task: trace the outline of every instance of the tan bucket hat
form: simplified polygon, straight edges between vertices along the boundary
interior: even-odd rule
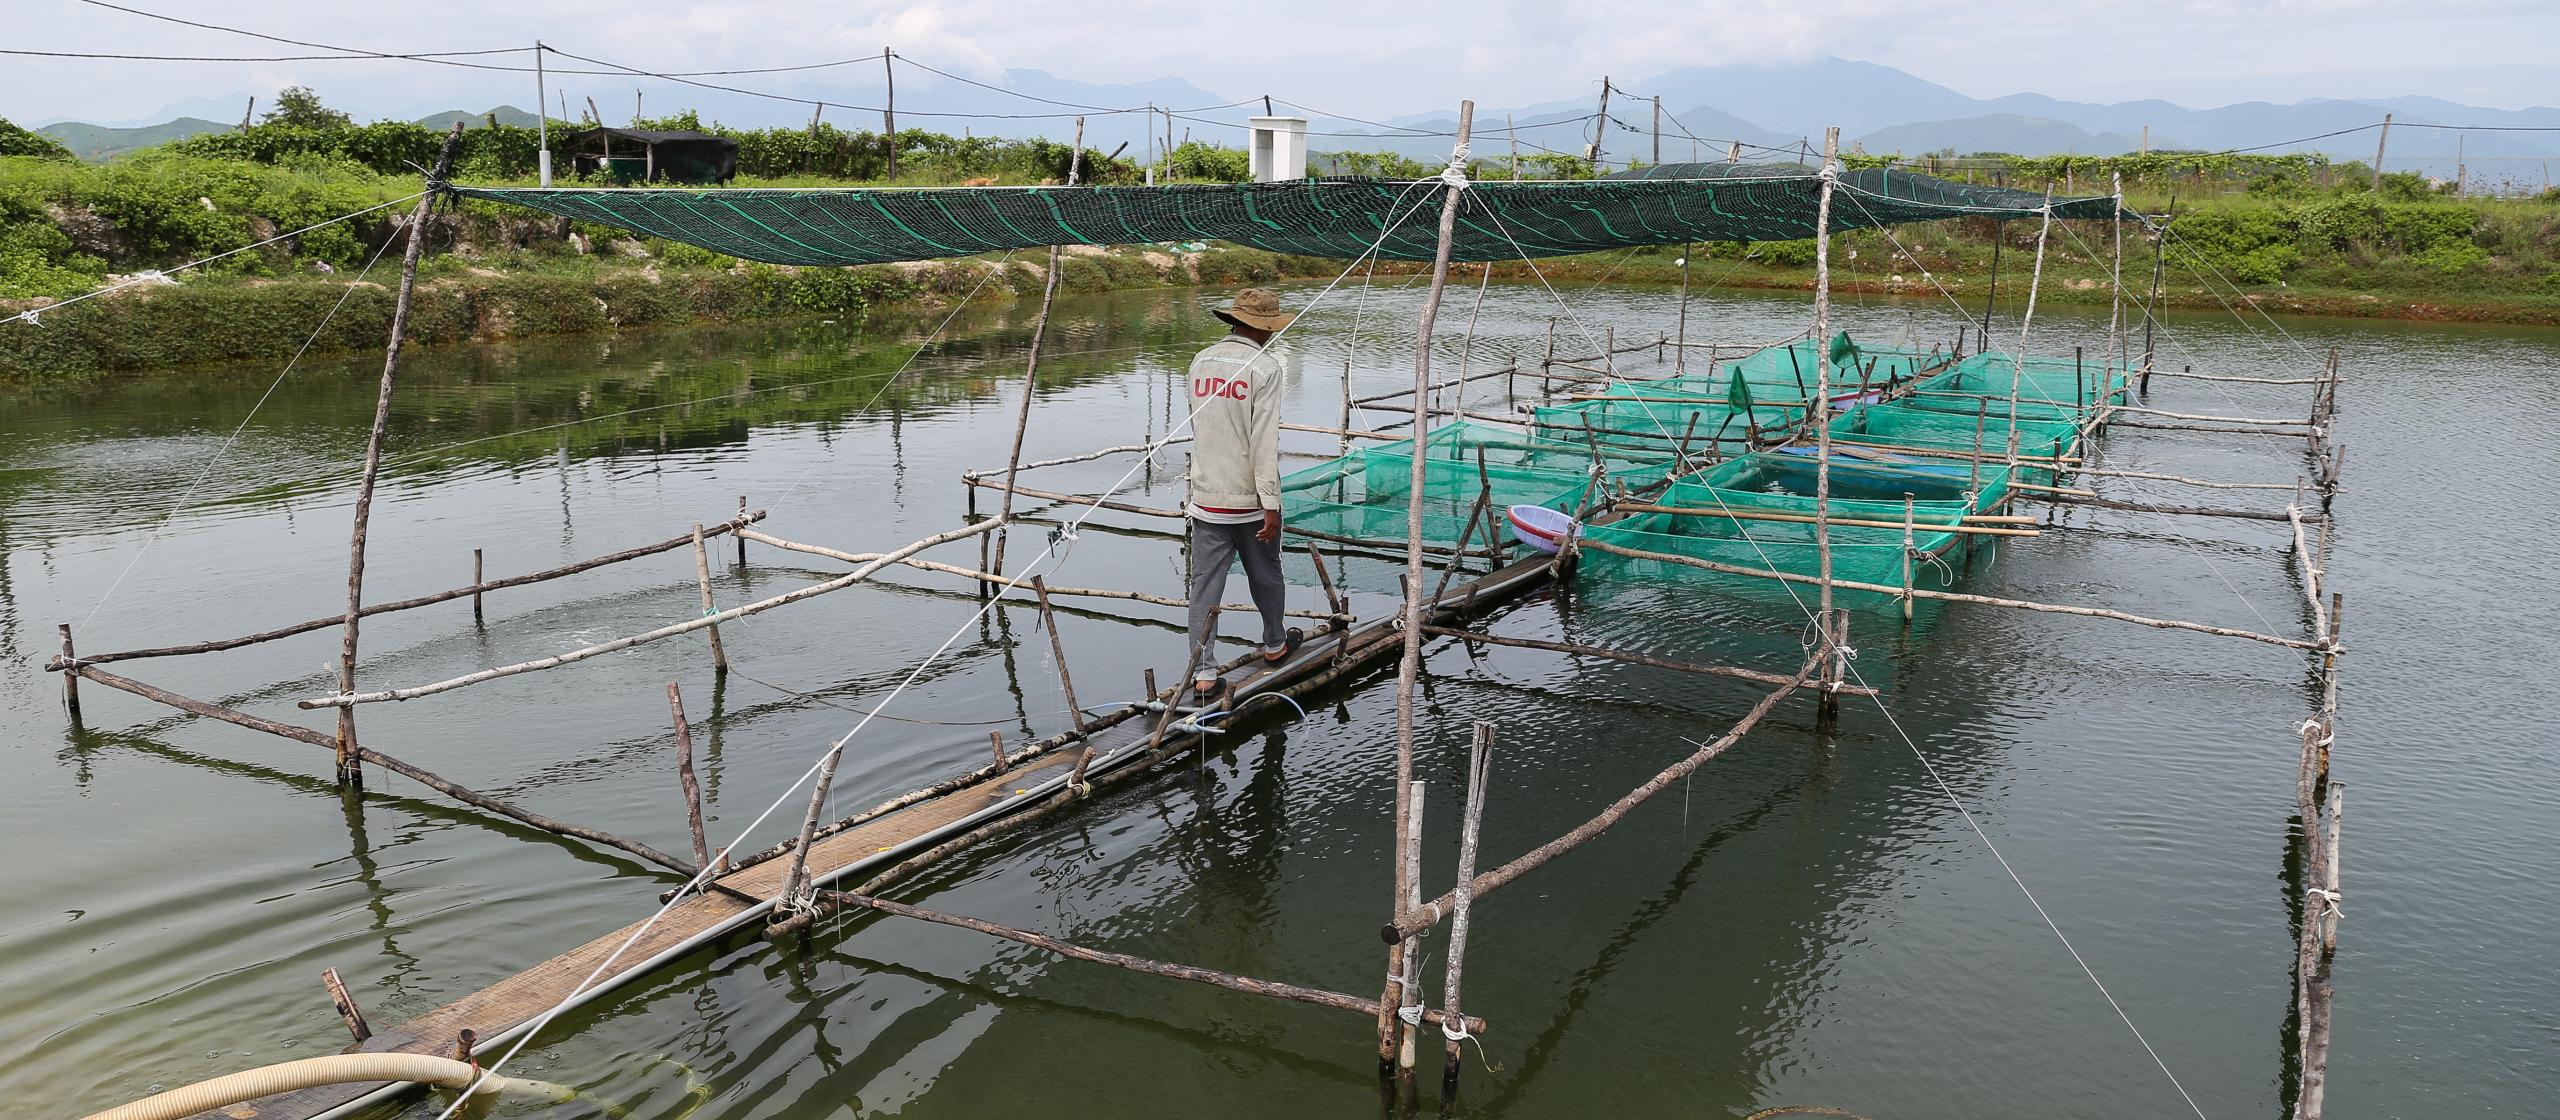
[[[1213,310],[1213,314],[1228,323],[1274,332],[1284,329],[1294,320],[1295,314],[1282,312],[1279,295],[1270,289],[1256,287],[1238,291],[1227,308]]]

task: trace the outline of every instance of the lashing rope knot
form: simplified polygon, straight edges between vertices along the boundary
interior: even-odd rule
[[[11,321],[22,321],[31,326],[40,326],[39,313],[38,309],[29,308],[11,317]]]
[[[1458,1015],[1445,1015],[1441,1025],[1445,1039],[1454,1042],[1462,1042],[1474,1037],[1465,1029],[1463,1017]]]
[[[2306,900],[2316,898],[2324,902],[2332,915],[2343,916],[2341,892],[2318,887],[2311,887],[2305,891]]]
[[[1469,147],[1461,143],[1453,151],[1448,164],[1438,176],[1443,183],[1454,189],[1464,189],[1471,184],[1465,172],[1469,161]]]
[[[1398,1016],[1407,1027],[1418,1027],[1423,1019],[1423,1008],[1418,1004],[1402,1006],[1398,1011]]]

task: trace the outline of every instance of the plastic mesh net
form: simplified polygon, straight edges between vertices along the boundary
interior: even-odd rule
[[[1435,223],[1408,219],[1438,206],[1440,181],[1325,178],[1268,183],[1083,187],[599,189],[594,188],[455,187],[465,197],[506,203],[685,243],[751,260],[791,265],[846,265],[940,258],[1056,244],[1128,244],[1215,239],[1291,254],[1354,259],[1372,248],[1388,259],[1429,260],[1435,249]],[[1820,178],[1802,166],[1702,164],[1650,168],[1646,177],[1575,181],[1487,181],[1470,184],[1454,235],[1452,257],[1461,261],[1509,260],[1678,242],[1794,240],[1813,236]],[[2043,198],[2021,191],[1970,185],[1901,171],[1843,171],[1838,180],[1861,204],[1832,209],[1835,230],[1965,216],[2026,217],[2042,213]],[[2115,212],[2111,197],[2055,200],[2057,217],[2104,218]]]

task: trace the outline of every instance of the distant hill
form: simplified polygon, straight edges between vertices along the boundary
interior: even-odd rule
[[[1923,121],[1889,126],[1854,138],[1855,143],[1871,154],[1899,153],[1908,155],[1949,150],[1961,153],[1992,152],[2045,155],[2114,155],[2139,150],[2141,137],[2114,133],[2093,133],[2070,122],[2008,113],[1997,113],[1957,120]],[[2150,141],[2155,150],[2179,147],[2177,143],[2154,134]]]
[[[499,125],[532,128],[540,123],[533,113],[508,105],[501,105],[485,112],[475,113],[458,110],[447,110],[419,118],[416,123],[436,129],[446,129],[458,121],[468,128],[485,126],[490,116],[494,114]]]
[[[77,122],[58,122],[35,130],[57,140],[81,159],[93,162],[207,133],[224,131],[235,126],[194,117],[182,117],[165,123],[135,127],[117,128]]]

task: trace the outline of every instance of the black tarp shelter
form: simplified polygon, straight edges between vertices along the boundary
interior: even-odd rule
[[[727,183],[735,174],[739,146],[735,140],[695,131],[668,131],[599,127],[572,134],[563,140],[577,176],[598,175],[617,182],[673,182],[703,184]]]

